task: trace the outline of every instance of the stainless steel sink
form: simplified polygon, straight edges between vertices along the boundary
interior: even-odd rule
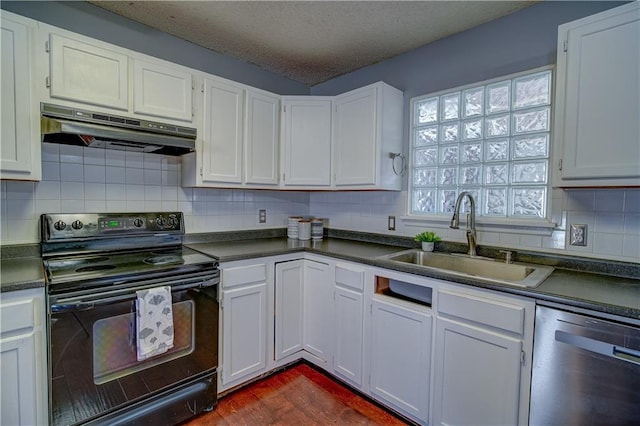
[[[429,270],[445,272],[452,275],[477,278],[503,284],[532,288],[537,286],[553,271],[552,267],[540,265],[513,263],[508,264],[491,258],[473,257],[467,255],[426,252],[416,249],[412,249],[380,257],[379,259],[414,265]]]

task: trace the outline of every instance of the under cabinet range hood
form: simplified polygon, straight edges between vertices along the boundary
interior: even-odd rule
[[[178,156],[195,151],[196,128],[191,128],[85,110],[70,107],[41,103],[41,130],[43,142],[77,145],[99,148],[140,152],[154,153]]]

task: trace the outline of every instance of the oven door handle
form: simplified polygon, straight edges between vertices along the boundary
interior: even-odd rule
[[[152,287],[148,286],[140,286],[130,289],[125,293],[112,296],[96,298],[97,294],[93,296],[92,300],[83,300],[81,297],[64,299],[60,300],[61,303],[55,303],[50,306],[51,313],[61,313],[88,310],[92,309],[97,306],[101,306],[123,301],[136,299],[136,291]],[[173,292],[212,286],[209,280],[198,280],[198,281],[180,285],[171,286],[171,292]]]

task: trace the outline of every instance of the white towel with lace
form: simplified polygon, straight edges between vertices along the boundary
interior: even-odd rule
[[[136,308],[136,336],[137,360],[141,361],[146,359],[166,352],[174,346],[174,335],[171,292],[171,287],[166,286],[137,291]]]

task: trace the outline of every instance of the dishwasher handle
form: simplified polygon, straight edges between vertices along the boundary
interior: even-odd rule
[[[640,365],[640,351],[635,350],[623,347],[582,336],[577,335],[556,329],[555,336],[555,340],[576,347],[616,359],[622,361]]]

